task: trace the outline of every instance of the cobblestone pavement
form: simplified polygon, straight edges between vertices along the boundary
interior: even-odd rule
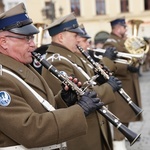
[[[142,103],[143,115],[143,121],[141,122],[135,122],[130,124],[129,128],[133,131],[138,134],[141,133],[141,136],[140,141],[138,141],[131,146],[130,145],[129,141],[126,141],[127,149],[130,150],[150,150],[150,71],[146,72],[143,72],[141,77],[139,78],[141,91]]]

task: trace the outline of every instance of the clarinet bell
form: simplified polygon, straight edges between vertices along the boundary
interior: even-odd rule
[[[139,140],[139,139],[141,135],[142,134],[138,134],[138,135],[134,132],[129,129],[124,125],[123,124],[117,129],[120,130],[123,135],[127,138],[130,143],[130,147],[131,146],[138,140]]]

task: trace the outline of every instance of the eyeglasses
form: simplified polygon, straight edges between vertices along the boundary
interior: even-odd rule
[[[33,35],[29,36],[15,36],[7,35],[4,37],[16,38],[16,39],[20,39],[24,40],[24,39],[28,42],[26,43],[32,42],[30,41],[34,39],[34,36]]]
[[[124,28],[127,28],[127,26],[125,25],[120,25]]]

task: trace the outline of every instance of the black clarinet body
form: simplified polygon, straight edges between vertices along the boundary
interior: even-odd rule
[[[43,66],[52,73],[53,76],[60,80],[63,84],[68,86],[74,91],[78,94],[76,95],[83,95],[84,93],[81,88],[78,88],[75,83],[71,81],[67,75],[67,74],[62,73],[62,72],[57,70],[54,66],[45,59],[41,57],[41,54],[34,52],[32,52],[33,57],[37,59],[42,65]]]
[[[101,109],[97,110],[100,114],[110,122],[115,127],[127,138],[130,143],[130,147],[131,146],[137,141],[141,134],[138,135],[134,132],[126,127],[125,125],[121,123],[119,119],[107,109],[107,108],[103,106]]]
[[[112,74],[107,70],[107,72],[109,73],[107,73],[104,71],[99,63],[95,62],[93,58],[84,50],[79,46],[77,44],[77,47],[79,50],[89,62],[93,65],[95,73],[100,74],[107,80],[109,80],[110,75],[108,74]],[[125,92],[123,88],[122,88],[117,91],[120,95],[127,103],[132,109],[135,113],[136,115],[137,116],[143,112],[143,110],[134,103],[129,95]]]
[[[141,134],[138,135],[129,129],[121,123],[117,117],[113,114],[104,106],[101,107],[103,108],[96,110],[104,117],[120,131],[129,141],[131,146],[132,145],[133,145],[140,136]],[[35,58],[48,70],[58,79],[64,84],[69,86],[72,90],[76,91],[76,93],[80,96],[81,96],[85,93],[83,89],[79,88],[76,84],[69,79],[67,75],[61,74],[60,71],[59,71],[50,63],[46,60],[40,56],[41,55],[35,52],[32,52],[33,57]]]

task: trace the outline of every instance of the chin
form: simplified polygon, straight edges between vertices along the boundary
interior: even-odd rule
[[[26,60],[24,64],[31,64],[32,63],[32,59],[28,59],[30,60]]]

